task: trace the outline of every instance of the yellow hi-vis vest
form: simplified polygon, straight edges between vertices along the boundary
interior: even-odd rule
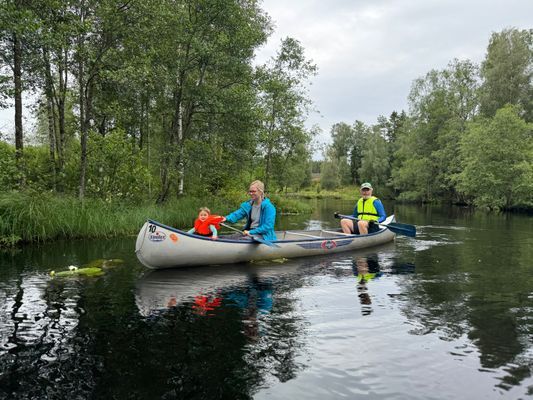
[[[373,196],[369,197],[371,198],[366,199],[360,198],[357,203],[357,207],[358,219],[372,221],[376,221],[380,218],[373,203],[377,198]]]

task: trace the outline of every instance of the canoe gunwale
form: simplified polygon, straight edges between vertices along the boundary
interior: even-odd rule
[[[349,239],[366,237],[370,237],[382,234],[388,228],[380,226],[379,230],[375,232],[364,235],[354,234],[345,234],[341,232],[336,236],[333,235],[325,237],[294,239],[284,240],[272,240],[269,242],[281,244],[288,243],[311,242],[345,238],[343,239]],[[146,223],[155,225],[193,239],[200,240],[212,241],[211,237],[205,237],[198,235],[190,234],[185,231],[166,225],[152,219],[148,219]],[[217,242],[232,243],[236,243],[250,245],[251,241],[230,239],[226,239],[222,236],[218,236]],[[306,232],[305,230],[296,230],[293,232],[297,233]],[[281,232],[286,232],[291,233],[291,231],[278,231]]]

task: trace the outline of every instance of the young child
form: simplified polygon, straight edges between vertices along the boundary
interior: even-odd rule
[[[220,228],[219,224],[225,220],[225,218],[220,216],[215,215],[211,215],[209,208],[205,207],[201,207],[199,211],[198,218],[195,220],[194,227],[190,229],[187,233],[192,234],[203,236],[210,237],[215,240],[218,238],[218,229]]]

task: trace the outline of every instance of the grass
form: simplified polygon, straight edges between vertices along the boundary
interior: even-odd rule
[[[359,197],[359,186],[348,186],[332,190],[319,189],[316,186],[312,188],[308,188],[301,190],[296,193],[292,193],[292,196],[305,198],[312,199],[333,198],[335,199],[352,200]]]
[[[97,199],[87,199],[82,202],[75,197],[54,195],[49,193],[20,192],[0,193],[0,247],[11,247],[18,243],[39,242],[61,238],[88,238],[120,236],[136,234],[145,221],[150,218],[171,226],[190,229],[197,214],[198,207],[207,206],[215,213],[223,215],[239,206],[235,202],[222,198],[213,197],[209,202],[193,197],[185,197],[168,202],[163,205],[157,205],[153,203],[133,204],[114,202],[110,203]],[[310,206],[294,199],[276,197],[273,201],[280,213],[306,213],[312,211]]]

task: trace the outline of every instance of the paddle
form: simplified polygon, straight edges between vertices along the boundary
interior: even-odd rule
[[[398,234],[403,235],[410,237],[416,237],[416,227],[413,225],[398,223],[390,222],[392,223],[384,224],[377,224],[382,227],[385,227],[393,232]],[[344,218],[353,220],[357,221],[358,219],[352,216],[347,215],[343,215],[336,212],[334,216],[339,219]]]
[[[279,247],[279,246],[267,240],[260,238],[257,236],[251,235],[247,235],[255,241],[259,243],[261,243],[271,247]],[[244,235],[244,232],[231,226],[222,223],[219,224],[225,227],[238,232]]]

